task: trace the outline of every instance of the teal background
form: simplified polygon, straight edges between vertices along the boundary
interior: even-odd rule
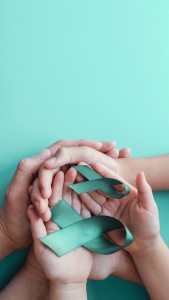
[[[154,155],[168,153],[169,145],[168,131],[169,125],[169,21],[169,2],[162,0],[158,1],[150,0],[130,0],[114,1],[88,0],[84,1],[74,0],[51,1],[39,0],[0,0],[0,143],[1,147],[0,156],[0,193],[2,202],[6,188],[20,159],[32,155],[57,140],[62,139],[88,138],[98,140],[117,140],[119,148],[130,145],[134,157]],[[89,300],[102,299],[115,299],[120,300],[127,299],[149,299],[143,287],[117,279],[111,278],[102,282],[89,282],[88,289]],[[2,288],[14,274],[24,260],[26,252],[22,251],[12,254],[0,263],[0,284]],[[168,191],[154,194],[160,211],[161,234],[169,246],[168,228],[169,222],[169,196]]]

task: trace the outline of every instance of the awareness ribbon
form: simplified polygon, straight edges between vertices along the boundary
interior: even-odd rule
[[[46,236],[40,239],[43,243],[56,253],[58,256],[62,256],[71,251],[81,246],[82,246],[94,252],[101,254],[111,254],[123,249],[133,242],[133,235],[123,223],[113,217],[105,216],[95,216],[85,219],[64,200],[62,200],[52,208],[51,207],[52,219],[61,229]],[[121,198],[130,193],[130,190],[128,186],[117,180],[108,178],[103,178],[91,168],[85,165],[86,166],[79,166],[73,167],[81,174],[89,180],[87,181],[71,185],[69,186],[79,194],[94,190],[100,190],[112,197],[117,198]],[[124,229],[126,235],[125,240],[122,246],[120,246],[104,237],[103,234],[116,229]],[[112,185],[118,185],[121,184],[125,187],[125,193],[122,193],[116,190]]]

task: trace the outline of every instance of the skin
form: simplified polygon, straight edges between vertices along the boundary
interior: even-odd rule
[[[52,192],[52,184],[54,175],[65,165],[71,166],[72,164],[76,164],[82,161],[89,164],[93,164],[98,161],[103,162],[112,167],[112,168],[116,173],[120,172],[118,168],[117,161],[121,159],[122,155],[124,155],[123,159],[130,155],[130,150],[126,148],[123,149],[118,153],[119,157],[117,160],[117,149],[111,150],[111,154],[115,156],[113,158],[103,153],[89,147],[83,146],[77,147],[67,147],[69,148],[62,147],[57,150],[50,164],[50,160],[44,163],[41,167],[39,171],[37,182],[37,188],[40,191],[36,195],[36,197],[32,197],[32,201],[35,206],[40,217],[45,221],[49,220],[50,216],[49,206],[51,206],[50,199]],[[51,169],[49,171],[49,164]],[[48,169],[45,168],[48,167]],[[113,153],[114,150],[114,155]]]
[[[32,205],[30,206],[28,211],[33,239],[34,239],[34,249],[38,260],[50,282],[50,299],[57,299],[86,299],[86,282],[88,278],[93,279],[103,279],[107,277],[114,268],[114,273],[119,272],[119,268],[121,261],[124,262],[123,269],[123,276],[131,277],[127,274],[132,270],[135,281],[140,281],[135,268],[125,268],[126,259],[128,259],[127,255],[122,255],[123,251],[110,255],[101,255],[93,253],[82,247],[80,247],[61,257],[59,257],[48,248],[44,244],[40,242],[39,238],[43,237],[52,232],[59,230],[58,226],[51,221],[44,223],[35,212]],[[86,206],[80,200],[78,195],[69,188],[69,184],[74,183],[77,175],[76,171],[71,167],[64,176],[62,171],[58,172],[53,181],[52,193],[51,200],[54,205],[60,201],[63,197],[75,209],[85,217],[90,217],[91,215]],[[35,180],[32,190],[32,195],[38,190],[37,185]]]
[[[91,270],[89,278],[91,279],[100,280],[105,278],[110,275],[118,277],[138,283],[142,283],[136,269],[130,256],[125,251],[121,251],[111,255],[105,255],[93,254],[93,266]],[[80,201],[79,196],[73,191],[68,186],[73,183],[76,179],[77,175],[76,170],[71,168],[66,172],[65,179],[62,171],[59,171],[55,176],[53,180],[52,190],[52,194],[50,199],[50,203],[54,206],[57,203],[62,199],[64,199],[85,218],[91,217],[90,207],[89,210],[86,205]],[[38,179],[36,179],[31,190],[32,194],[31,196],[33,200],[39,197]],[[132,192],[130,197],[134,197],[137,192],[135,188],[131,187]],[[63,183],[63,177],[64,179],[64,184]]]
[[[29,186],[33,180],[33,176],[38,170],[40,166],[46,159],[50,157],[50,151],[47,149],[35,156],[21,161],[18,166],[13,178],[7,190],[2,208],[0,212],[0,238],[2,242],[0,248],[0,259],[1,259],[13,251],[19,249],[27,247],[31,242],[31,236],[28,218],[27,217],[27,209],[30,202],[30,198],[27,191]]]
[[[34,251],[32,247],[29,253],[26,261],[24,265],[15,276],[8,285],[4,288],[0,294],[0,299],[3,300],[21,300],[23,299],[28,300],[32,299],[33,300],[49,300],[49,282],[46,277],[39,263],[36,258]]]
[[[141,278],[152,300],[167,300],[169,291],[169,278],[168,274],[169,262],[169,251],[167,246],[160,235],[158,209],[154,200],[151,187],[147,182],[144,173],[142,172],[136,176],[136,183],[138,194],[136,197],[127,201],[126,200],[118,201],[112,198],[107,199],[108,205],[104,201],[98,204],[102,207],[100,215],[108,214],[119,219],[121,221],[130,229],[134,236],[134,242],[126,248],[127,252],[131,255]],[[98,173],[104,177],[113,177],[115,176],[114,172],[105,166],[97,163],[94,168]],[[89,195],[93,198],[93,214],[94,212],[94,207],[96,207],[96,214],[97,212],[97,205],[98,203],[96,195]],[[86,198],[83,194],[82,201]],[[160,289],[159,286],[159,277],[160,279]],[[84,203],[89,208],[86,202]]]
[[[28,187],[32,184],[34,177],[43,163],[54,155],[57,150],[63,147],[75,147],[87,146],[94,150],[102,151],[110,155],[119,155],[119,151],[117,150],[114,142],[98,142],[87,140],[62,140],[57,142],[37,155],[30,158],[23,159],[18,165],[17,169],[6,192],[4,201],[3,206],[0,212],[0,239],[2,242],[0,245],[0,259],[1,259],[10,253],[15,250],[24,248],[30,245],[32,239],[31,237],[28,219],[27,216],[27,209],[30,202],[30,197],[28,193]],[[122,149],[120,153],[122,154],[128,153],[128,150]]]
[[[40,169],[38,178],[38,182],[39,188],[41,192],[41,197],[44,199],[48,199],[51,194],[51,189],[52,179],[54,175],[62,166],[72,164],[77,164],[83,161],[83,162],[92,166],[97,163],[101,163],[108,167],[125,179],[132,185],[136,186],[136,175],[143,170],[149,183],[153,190],[169,190],[169,175],[168,171],[169,163],[169,155],[164,155],[145,158],[132,158],[128,157],[125,159],[119,157],[119,159],[113,158],[88,147],[84,146],[79,147],[71,147],[67,148],[63,147],[57,150],[54,156],[43,164]]]
[[[27,247],[32,241],[32,237],[30,231],[29,222],[27,216],[27,209],[30,202],[30,197],[28,191],[29,186],[31,185],[41,165],[52,156],[54,156],[56,151],[62,147],[71,147],[86,146],[102,152],[111,157],[116,156],[116,157],[121,156],[125,157],[130,154],[130,150],[126,148],[118,151],[114,142],[98,142],[87,140],[62,140],[55,143],[47,149],[33,157],[24,159],[19,163],[13,178],[7,190],[2,208],[0,212],[0,259],[2,259],[13,251]],[[6,288],[0,295],[4,299],[25,299],[27,294],[28,299],[33,299],[33,294],[36,295],[37,299],[44,297],[46,300],[47,282],[48,282],[41,269],[37,268],[37,262],[33,264],[30,263],[31,260],[35,262],[35,258],[32,254],[28,256],[26,264],[22,269]],[[42,288],[43,294],[38,295],[39,287],[43,282],[44,291]],[[37,291],[35,291],[36,285],[37,287]],[[37,269],[40,272],[37,274]],[[29,280],[29,287],[27,283]],[[13,292],[15,289],[15,296]],[[32,294],[31,290],[35,292]]]

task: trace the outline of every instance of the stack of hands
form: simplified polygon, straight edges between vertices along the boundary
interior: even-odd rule
[[[152,300],[167,300],[169,289],[169,255],[168,248],[160,235],[158,211],[151,189],[158,190],[169,189],[169,176],[166,163],[169,162],[169,155],[147,158],[130,158],[130,150],[126,148],[118,151],[114,142],[95,142],[87,140],[77,140],[75,141],[59,141],[35,156],[21,161],[7,190],[3,206],[0,212],[0,258],[2,259],[13,251],[24,248],[32,244],[27,260],[22,268],[4,290],[0,293],[0,299],[26,299],[56,299],[60,300],[87,299],[86,292],[86,285],[87,279],[101,280],[111,275],[140,284],[144,284]],[[91,214],[115,217],[128,227],[134,236],[134,240],[132,244],[123,250],[110,255],[102,255],[91,252],[84,247],[80,247],[60,258],[41,242],[39,239],[59,229],[57,225],[50,220],[51,215],[50,208],[58,203],[61,199],[65,200],[80,214],[85,218],[90,218]],[[121,199],[108,198],[102,193],[95,191],[78,196],[68,185],[85,180],[70,166],[78,164],[87,164],[103,177],[114,178],[126,183],[130,188],[130,194]],[[108,238],[113,240],[117,238],[109,231]]]

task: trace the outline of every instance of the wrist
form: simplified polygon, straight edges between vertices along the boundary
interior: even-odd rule
[[[42,274],[42,275],[37,272],[31,272],[31,270],[29,270],[25,264],[22,269],[20,274],[24,282],[26,282],[26,285],[25,290],[28,297],[28,299],[48,299],[49,291],[49,280],[45,277],[43,273]]]
[[[159,250],[161,246],[164,242],[162,238],[159,233],[155,238],[145,242],[143,241],[139,241],[138,245],[132,251],[128,250],[130,251],[127,250],[130,254],[134,260],[143,261],[149,261],[151,256]]]
[[[63,300],[72,300],[76,299],[81,300],[85,300],[87,299],[86,292],[86,282],[80,283],[76,283],[58,284],[58,282],[52,281],[50,283],[50,299],[52,300],[56,299]]]
[[[119,158],[117,161],[118,174],[128,182],[133,185],[135,186],[136,185],[135,182],[135,175],[134,173],[134,177],[131,170],[132,162],[133,159],[129,158]]]
[[[13,251],[14,251],[14,250],[12,246],[9,241],[7,236],[5,230],[1,217],[1,214],[0,217],[0,260],[1,260],[8,255]]]

